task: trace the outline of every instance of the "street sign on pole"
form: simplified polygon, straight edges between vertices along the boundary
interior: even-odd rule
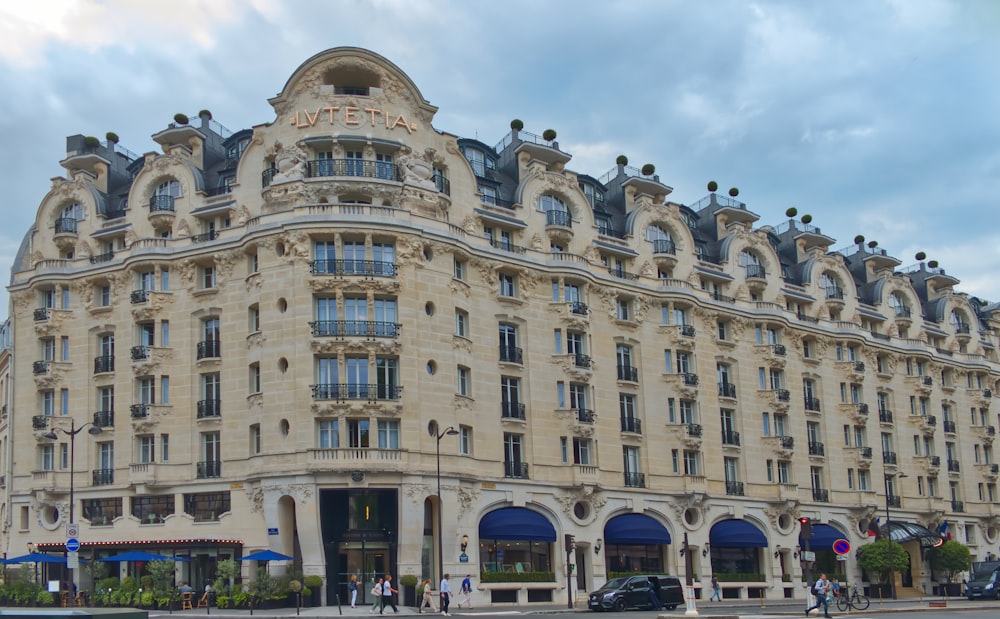
[[[838,555],[846,555],[850,553],[851,549],[851,545],[848,540],[844,539],[836,539],[832,545],[833,551]]]
[[[80,547],[80,543],[78,539],[74,538],[69,538],[65,545],[68,552],[74,553],[79,551]]]
[[[802,560],[807,561],[815,561],[815,551],[802,551],[801,556]]]
[[[67,553],[67,567],[70,569],[79,569],[79,552],[72,551]]]
[[[66,535],[67,539],[79,537],[79,523],[68,523],[66,526]]]

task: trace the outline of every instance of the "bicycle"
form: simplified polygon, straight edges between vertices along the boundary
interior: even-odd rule
[[[856,610],[863,611],[869,608],[870,602],[867,597],[859,593],[857,585],[853,585],[850,590],[850,594],[843,593],[837,597],[837,609],[842,612],[850,608]]]

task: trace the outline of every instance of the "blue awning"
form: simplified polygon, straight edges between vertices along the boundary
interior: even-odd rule
[[[712,528],[710,534],[710,543],[712,547],[726,548],[768,547],[768,543],[765,534],[752,524],[743,520],[730,519],[716,523]]]
[[[828,524],[814,523],[812,526],[813,535],[810,541],[810,549],[813,551],[832,551],[832,543],[839,539],[848,539],[846,535],[838,529]],[[800,535],[799,542],[800,547],[805,547],[804,542]]]
[[[604,543],[631,544],[671,544],[671,539],[668,531],[661,523],[646,515],[633,513],[620,515],[608,521],[604,529]]]
[[[541,514],[521,507],[511,507],[495,510],[485,515],[481,520],[479,526],[479,540],[520,540],[553,542],[557,539],[555,530],[551,523]]]

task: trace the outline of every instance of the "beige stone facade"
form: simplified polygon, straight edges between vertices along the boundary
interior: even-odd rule
[[[593,590],[615,570],[685,571],[682,540],[687,536],[696,576],[755,574],[725,585],[735,595],[802,596],[798,517],[828,524],[855,546],[865,543],[869,521],[890,511],[892,520],[946,529],[982,559],[997,546],[1000,529],[993,444],[998,411],[990,406],[1000,378],[994,309],[953,290],[958,281],[932,263],[906,268],[880,248],[857,243],[835,252],[818,227],[790,219],[772,228],[735,198],[713,192],[695,205],[676,204],[656,173],[619,163],[600,179],[573,172],[557,141],[514,128],[496,147],[442,133],[432,125],[436,110],[395,65],[365,50],[338,47],[306,60],[272,101],[274,120],[231,135],[209,118],[174,123],[153,136],[163,151],[136,157],[115,144],[70,137],[63,178],[54,180],[15,263],[11,294],[13,349],[7,437],[5,548],[62,551],[69,508],[70,465],[84,557],[139,547],[193,558],[178,573],[197,585],[211,574],[215,560],[267,548],[297,557],[304,572],[328,577],[327,597],[344,590],[347,574],[382,571],[438,578],[438,543],[446,572],[477,575],[479,602],[565,600],[564,534],[575,535],[576,590]],[[522,513],[546,521],[535,539],[481,538],[481,526],[510,527]],[[667,544],[629,540],[626,514],[638,514]],[[917,541],[906,543],[913,565],[903,584],[931,586]],[[744,546],[723,541],[731,523],[749,523],[764,542]],[[102,429],[77,435],[74,463],[66,458],[70,420]],[[439,482],[444,535],[434,534]],[[840,573],[862,579],[852,554]]]

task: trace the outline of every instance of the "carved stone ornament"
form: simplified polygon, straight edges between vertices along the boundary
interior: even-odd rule
[[[431,489],[427,484],[421,484],[411,483],[404,486],[405,495],[409,498],[411,503],[420,504],[429,496],[434,494]]]
[[[264,490],[260,487],[252,487],[248,485],[245,490],[245,492],[249,505],[250,503],[251,512],[258,513],[262,512],[264,497]]]
[[[700,527],[705,518],[705,514],[709,506],[707,503],[708,497],[706,493],[702,492],[690,492],[680,496],[675,496],[667,501],[667,505],[675,512],[676,520],[689,530],[694,530]],[[698,512],[698,517],[693,525],[689,525],[684,517],[685,512],[689,509],[692,509]]]
[[[596,519],[598,512],[607,504],[607,498],[599,487],[587,485],[573,489],[554,497],[560,504],[566,514],[573,514],[573,508],[578,502],[588,503],[591,507],[591,516],[590,521]]]
[[[472,508],[474,504],[478,502],[481,492],[478,488],[468,487],[463,485],[456,488],[456,501],[458,505],[458,519],[462,519]]]
[[[764,512],[768,517],[773,527],[777,530],[782,530],[779,526],[779,518],[783,515],[788,515],[794,522],[799,516],[799,503],[795,500],[780,501],[782,502],[773,503],[763,509]]]

